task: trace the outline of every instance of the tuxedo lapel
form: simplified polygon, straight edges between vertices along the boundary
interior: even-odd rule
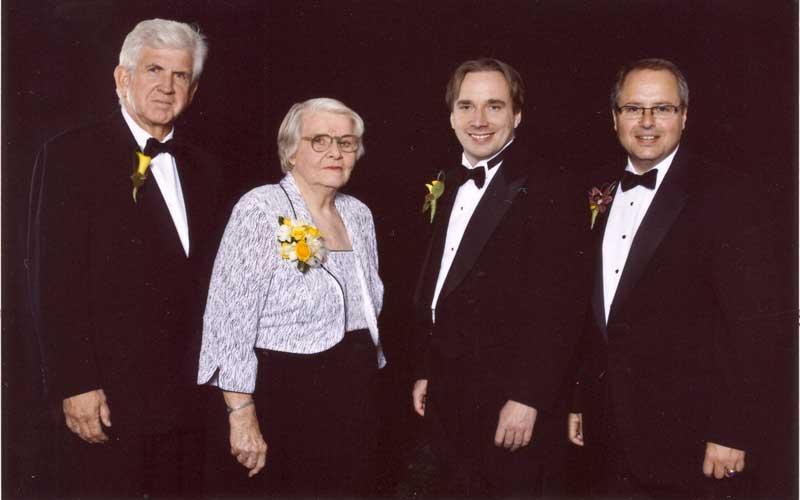
[[[438,205],[437,215],[434,217],[432,233],[423,267],[423,271],[414,295],[416,303],[424,307],[429,307],[432,302],[441,264],[441,260],[445,244],[448,226],[456,194],[459,188],[456,181],[457,177],[455,170],[449,170],[445,176],[445,191],[442,197],[437,201]]]
[[[603,255],[602,251],[603,241],[605,231],[610,212],[611,206],[609,206],[605,213],[598,216],[596,227],[594,229],[593,242],[594,254],[594,268],[595,270],[593,283],[592,304],[592,308],[596,324],[606,337],[606,324],[604,294],[603,269]],[[612,191],[612,196],[615,195],[619,185],[617,181]]]
[[[185,258],[186,254],[168,207],[154,175],[150,172],[144,184],[138,191],[135,204],[129,193],[128,200],[133,204],[140,233],[145,240],[150,241],[161,240],[157,243],[153,243],[153,248],[159,248],[163,252],[173,252],[177,255]],[[184,175],[185,169],[181,171],[181,160],[176,153],[175,158],[179,173],[180,182],[186,208],[190,240],[192,235],[192,221],[189,207],[191,202],[188,192],[187,186],[191,186],[190,176]],[[135,141],[130,156],[135,157]],[[127,134],[132,136],[126,128]],[[133,170],[132,166],[129,171]]]
[[[205,186],[201,185],[203,180],[197,173],[197,165],[193,165],[191,156],[186,153],[181,147],[177,147],[175,157],[180,184],[183,196],[187,220],[189,244],[189,252],[188,256],[192,257],[198,249],[196,246],[199,242],[198,236],[203,232],[200,226],[202,219],[198,215],[204,202],[201,197]]]
[[[641,278],[652,257],[684,207],[688,197],[688,159],[679,152],[675,157],[672,164],[652,202],[635,236],[618,286],[610,309],[609,318],[613,317],[615,313],[625,302]]]
[[[491,235],[506,213],[526,181],[528,176],[524,169],[525,165],[514,164],[513,159],[507,158],[499,167],[498,171],[480,201],[468,224],[440,294],[440,300],[445,297],[460,284],[473,266]]]
[[[148,240],[162,239],[163,243],[156,244],[158,248],[167,249],[172,252],[178,252],[185,257],[185,252],[163,196],[154,178],[150,176],[146,182],[148,185],[146,191],[137,196],[139,213],[142,224],[143,232],[152,232],[153,234],[147,236]]]

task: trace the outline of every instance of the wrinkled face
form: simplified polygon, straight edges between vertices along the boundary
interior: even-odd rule
[[[289,162],[292,167],[292,173],[299,184],[314,188],[325,188],[338,189],[342,187],[348,182],[356,160],[356,152],[342,152],[335,139],[325,151],[317,152],[312,147],[310,139],[316,136],[326,134],[332,137],[340,137],[354,134],[354,127],[352,119],[348,115],[326,112],[304,112],[302,116],[301,138],[296,152],[289,158]]]
[[[479,161],[490,158],[501,149],[514,136],[514,130],[521,122],[521,112],[514,113],[509,86],[503,74],[497,71],[468,72],[461,84],[459,94],[451,111],[450,122],[470,164],[474,165]]]
[[[621,144],[628,154],[632,164],[637,171],[644,172],[650,169],[674,151],[678,145],[687,119],[687,110],[682,108],[678,113],[656,118],[648,111],[635,119],[624,119],[616,111],[612,111],[614,126]],[[647,108],[663,104],[681,106],[677,80],[671,72],[664,70],[636,70],[629,73],[626,77],[618,99],[617,106],[633,105]]]
[[[144,46],[140,52],[136,67],[132,71],[119,65],[114,73],[118,91],[123,98],[126,109],[133,119],[144,129],[156,137],[161,138],[169,132],[175,119],[184,111],[191,101],[198,86],[192,83],[193,57],[190,51],[174,49],[157,49]]]

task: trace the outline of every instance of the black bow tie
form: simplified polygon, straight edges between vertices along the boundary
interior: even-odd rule
[[[637,175],[629,171],[624,172],[621,182],[622,191],[626,191],[637,186],[642,186],[650,190],[655,189],[657,177],[657,169],[652,169],[641,175]]]
[[[170,154],[174,156],[175,144],[173,138],[163,143],[154,138],[149,138],[146,143],[143,154],[152,158],[156,156],[161,153],[166,153]]]
[[[485,182],[486,176],[486,169],[482,166],[470,169],[462,165],[461,169],[462,173],[461,177],[460,184],[465,184],[468,180],[472,179],[478,189],[482,188]]]
[[[488,161],[486,167],[467,168],[462,165],[461,168],[461,177],[459,185],[461,185],[472,179],[478,189],[482,188],[486,180],[487,170],[490,170],[502,161],[505,151]]]

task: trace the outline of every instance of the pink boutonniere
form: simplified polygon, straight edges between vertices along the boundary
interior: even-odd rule
[[[615,182],[605,184],[599,188],[594,187],[588,192],[589,206],[591,213],[591,218],[590,229],[593,229],[598,215],[605,213],[613,200],[613,196],[612,194],[617,183]]]

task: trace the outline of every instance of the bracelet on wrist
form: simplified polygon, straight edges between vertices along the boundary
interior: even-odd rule
[[[226,409],[228,414],[230,414],[237,411],[248,407],[254,405],[254,400],[251,399],[251,400],[237,407],[230,407],[226,405]]]

